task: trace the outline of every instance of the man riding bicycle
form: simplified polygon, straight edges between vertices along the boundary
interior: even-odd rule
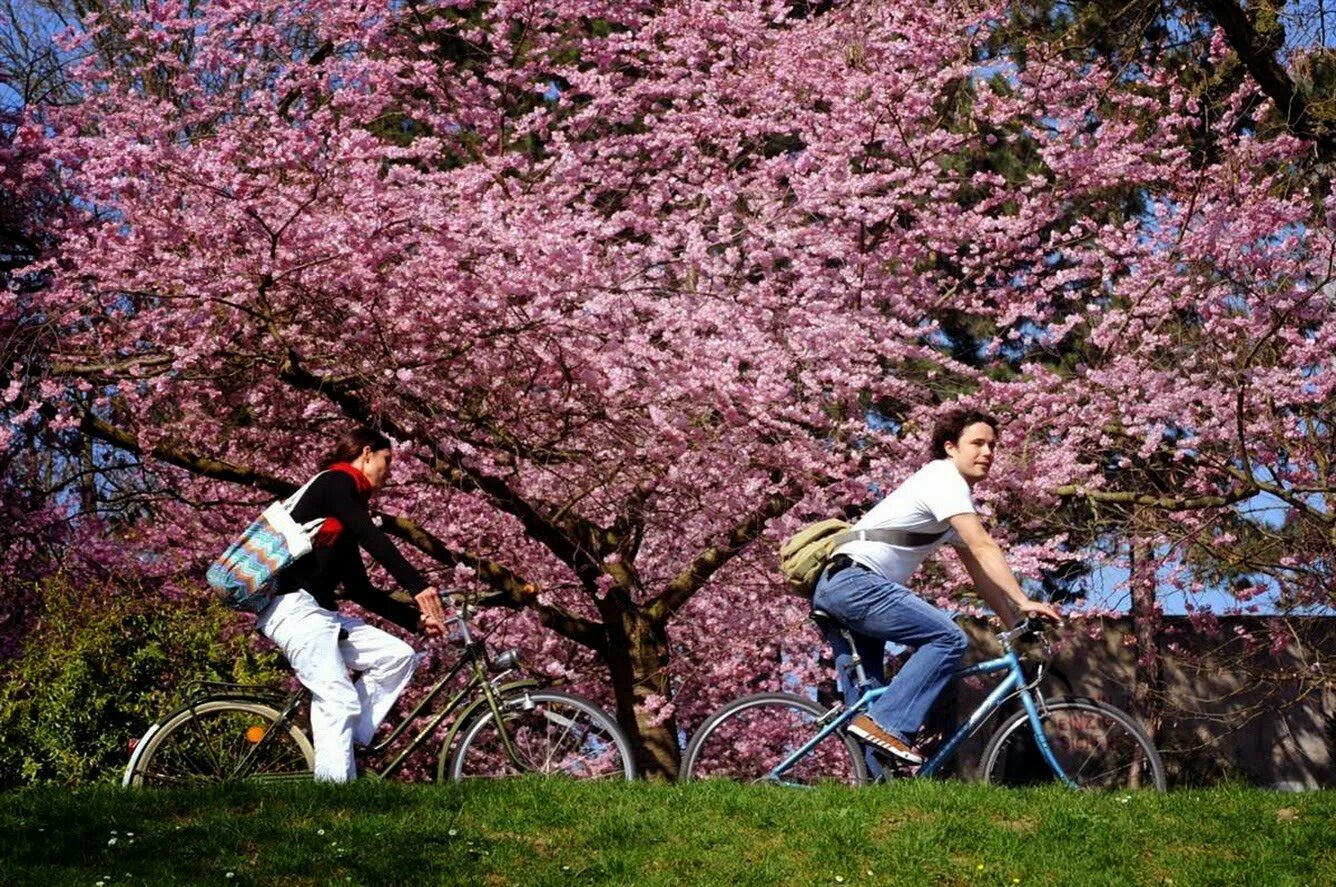
[[[885,685],[885,643],[891,641],[917,648],[891,681],[890,690],[849,724],[848,731],[879,750],[912,765],[925,760],[912,743],[930,707],[957,670],[967,648],[967,638],[950,616],[917,596],[903,583],[929,555],[946,543],[954,548],[986,603],[1010,626],[1019,618],[1036,616],[1057,622],[1061,616],[1052,605],[1027,598],[1007,563],[1001,548],[983,526],[972,498],[972,487],[989,475],[997,445],[998,421],[978,410],[954,409],[942,415],[934,427],[931,446],[932,459],[860,519],[849,532],[876,531],[875,538],[854,539],[837,547],[814,588],[813,607],[829,614],[849,628],[868,679],[877,687]],[[851,672],[853,651],[837,627],[826,628],[847,704],[852,705],[862,693]]]

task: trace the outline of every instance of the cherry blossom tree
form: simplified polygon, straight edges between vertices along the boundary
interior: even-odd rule
[[[1228,558],[1243,502],[1269,492],[1318,546],[1273,564],[1294,590],[1318,595],[1331,577],[1332,203],[1304,174],[1306,141],[1256,128],[1257,91],[1247,79],[1206,104],[1192,83],[1150,64],[1133,71],[1079,53],[1008,55],[991,42],[1005,10],[989,3],[610,2],[155,2],[89,16],[69,47],[88,56],[73,78],[81,100],[25,127],[71,201],[37,306],[51,336],[39,394],[13,403],[11,427],[42,421],[144,462],[138,542],[179,562],[205,564],[261,499],[299,484],[330,434],[356,421],[378,424],[401,445],[386,527],[419,549],[443,585],[477,593],[499,638],[519,638],[542,670],[608,692],[648,774],[675,773],[680,732],[741,688],[824,677],[802,602],[780,596],[771,545],[800,521],[868,501],[920,465],[933,412],[945,401],[976,403],[1006,416],[1008,453],[983,497],[1020,573],[1033,579],[1085,567],[1110,525],[1173,533],[1159,548],[1165,559]],[[924,579],[924,593],[948,597],[966,582],[946,563]],[[1217,33],[1206,54],[1223,60],[1229,47]]]

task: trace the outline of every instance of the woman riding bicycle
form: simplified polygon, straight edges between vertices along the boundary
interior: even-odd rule
[[[884,686],[884,646],[888,640],[918,648],[892,680],[889,691],[849,724],[849,733],[911,765],[924,762],[912,742],[934,700],[954,675],[967,648],[966,636],[948,615],[917,596],[903,584],[930,554],[946,543],[954,547],[986,603],[1010,626],[1017,616],[1035,615],[1058,622],[1060,614],[1049,604],[1030,600],[1022,591],[997,544],[981,524],[970,490],[988,475],[996,448],[998,421],[979,411],[955,409],[941,416],[934,429],[931,452],[934,460],[910,477],[850,528],[850,532],[873,531],[870,538],[846,542],[837,548],[816,584],[812,605],[848,626],[867,676],[876,687]],[[831,627],[826,636],[834,651],[847,705],[853,705],[862,692],[851,675],[852,649],[837,628]]]
[[[373,522],[368,506],[370,496],[388,481],[392,458],[390,440],[374,429],[358,428],[344,436],[323,464],[323,469],[291,511],[299,525],[325,517],[311,551],[283,572],[274,601],[258,616],[257,628],[283,651],[301,683],[312,692],[311,719],[317,780],[344,782],[355,779],[354,744],[366,745],[411,678],[417,662],[411,646],[360,619],[339,614],[335,590],[341,584],[346,596],[360,605],[407,628],[438,636],[444,633],[445,614],[439,594],[403,556]],[[358,547],[369,552],[414,599],[417,606],[398,601],[371,584]],[[355,681],[350,678],[349,669],[361,673]]]

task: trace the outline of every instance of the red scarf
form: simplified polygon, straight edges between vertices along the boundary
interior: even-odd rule
[[[349,463],[343,462],[331,464],[327,470],[343,472],[353,478],[356,485],[357,493],[364,505],[368,503],[372,489],[371,483],[362,472]],[[332,546],[344,529],[343,525],[336,517],[327,517],[314,538],[313,544],[318,547]]]

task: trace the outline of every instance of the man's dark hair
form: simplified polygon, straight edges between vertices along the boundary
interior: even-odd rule
[[[939,416],[934,426],[930,450],[933,459],[947,458],[946,443],[958,444],[960,438],[966,428],[973,424],[982,422],[990,426],[996,435],[1000,432],[999,421],[992,415],[976,409],[956,408],[947,411]]]
[[[351,462],[360,455],[364,447],[369,447],[375,452],[392,448],[391,441],[383,434],[377,430],[363,426],[351,430],[342,436],[333,448],[319,464],[322,469],[339,462]]]

